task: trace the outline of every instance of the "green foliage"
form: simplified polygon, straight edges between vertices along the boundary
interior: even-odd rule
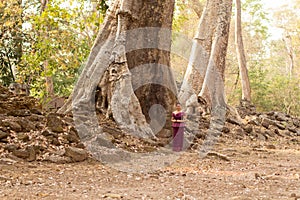
[[[193,2],[188,3],[184,0],[176,0],[175,3],[175,8],[173,17],[173,21],[172,28],[173,32],[180,33],[185,35],[189,37],[194,37],[195,34],[198,26],[199,21],[199,17],[197,16],[196,12],[193,8]],[[202,7],[204,0],[199,0],[199,5],[195,5],[200,6],[199,10],[202,10]]]
[[[184,3],[180,1],[176,1],[174,14],[173,21],[172,30],[176,32],[179,32],[185,29],[182,29],[183,24],[187,23],[188,19],[189,19],[187,15],[184,13],[186,13],[185,10],[187,10],[187,5]]]
[[[48,95],[46,89],[46,78],[51,79],[54,86],[54,93],[61,96],[68,96],[71,92],[75,81],[77,77],[78,71],[87,58],[90,49],[93,44],[94,39],[103,20],[104,16],[99,10],[94,10],[91,4],[84,3],[86,1],[77,1],[77,4],[65,6],[62,6],[65,1],[57,1],[49,1],[45,9],[40,14],[39,10],[31,14],[27,22],[31,27],[25,31],[30,37],[30,42],[24,45],[22,59],[21,63],[18,66],[18,78],[30,83],[32,95],[38,97],[42,98]]]
[[[102,13],[106,13],[106,11],[107,11],[109,7],[108,8],[107,1],[105,0],[99,0],[101,1],[96,1],[97,5],[96,9],[97,7],[97,11],[98,10]]]
[[[267,79],[269,72],[259,67],[255,68],[252,68],[249,72],[249,76],[252,94],[252,103],[256,106],[257,110],[262,111],[267,111],[272,109],[272,105],[270,103],[270,99],[268,99],[268,97],[271,91],[270,88],[270,83],[268,79]]]
[[[14,78],[13,69],[17,66],[20,61],[22,54],[22,44],[25,36],[22,32],[22,19],[23,9],[21,5],[21,1],[12,0],[0,1],[0,84],[8,86],[10,82],[14,82]]]
[[[273,76],[272,81],[271,87],[273,90],[271,94],[270,92],[270,103],[272,106],[273,110],[283,111],[284,112],[289,114],[294,115],[300,116],[300,103],[299,105],[300,99],[300,82],[299,78],[290,78],[286,76],[282,76],[278,75],[274,77]]]
[[[267,45],[266,41],[269,35],[268,32],[268,28],[266,23],[268,22],[267,13],[262,9],[262,5],[261,0],[246,0],[242,2],[242,34],[245,53],[250,82],[251,86],[252,96],[252,102],[258,102],[259,106],[262,109],[267,107],[266,103],[261,101],[260,97],[264,91],[257,91],[255,89],[266,88],[268,84],[260,81],[264,81],[266,71],[263,67],[267,53]],[[231,27],[227,55],[225,76],[226,78],[226,90],[228,102],[233,105],[238,105],[240,101],[242,94],[241,83],[239,73],[238,63],[236,49],[235,38],[234,21],[231,21]],[[233,20],[236,18],[232,18]]]
[[[282,112],[296,116],[300,116],[300,86],[300,80],[295,77],[289,78],[291,77],[281,75],[277,72],[272,71],[263,69],[258,67],[253,69],[249,70],[249,75],[251,87],[252,95],[252,102],[256,107],[258,111],[264,112],[273,110]],[[241,98],[241,89],[240,85],[238,85],[231,94],[228,102],[231,103],[235,100]]]
[[[266,60],[266,64],[270,72],[269,76],[270,82],[270,90],[272,90],[272,93],[270,93],[270,103],[274,110],[278,110],[284,112],[294,115],[300,116],[299,102],[300,88],[299,81],[300,69],[299,71],[300,60],[297,55],[299,54],[300,50],[299,46],[300,42],[299,33],[299,21],[300,23],[299,12],[299,2],[294,1],[291,5],[279,7],[277,11],[273,13],[272,17],[274,24],[276,24],[277,28],[280,27],[283,33],[280,38],[273,39],[270,43],[269,48],[270,48],[268,56]],[[293,67],[291,69],[291,57],[292,55]]]
[[[263,6],[261,0],[247,0],[243,2],[242,7],[242,11],[244,14],[244,18],[243,19],[245,30],[253,35],[259,35],[263,38],[266,39],[268,35],[268,28],[266,24],[270,23],[269,22],[268,16],[267,18],[268,13],[264,11]]]
[[[175,3],[175,8],[173,17],[172,32],[172,40],[175,41],[180,41],[184,43],[185,42],[183,38],[184,38],[189,41],[191,41],[194,36],[195,36],[199,22],[199,18],[196,13],[192,6],[193,2],[188,2],[184,0],[176,0]],[[177,55],[173,54],[171,56],[171,63],[175,73],[174,73],[176,81],[179,83],[181,83],[185,73],[186,68],[188,64],[188,62]],[[204,0],[199,0],[200,6],[200,12],[202,9],[202,7]],[[187,49],[180,49],[183,51],[187,51]]]

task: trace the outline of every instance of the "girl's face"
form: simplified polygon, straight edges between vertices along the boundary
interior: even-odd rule
[[[181,105],[180,104],[176,104],[176,110],[181,110]]]

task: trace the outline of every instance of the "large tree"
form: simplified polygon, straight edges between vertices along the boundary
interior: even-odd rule
[[[225,64],[227,51],[229,31],[232,9],[232,0],[219,0],[214,6],[218,5],[219,8],[218,13],[218,17],[216,23],[216,28],[212,42],[210,54],[206,72],[202,87],[200,92],[198,95],[199,97],[203,97],[205,93],[206,88],[210,89],[209,90],[212,105],[225,105],[224,81],[225,77]]]
[[[235,9],[236,7],[235,27],[235,37],[236,49],[239,67],[241,83],[242,85],[242,100],[249,102],[251,101],[251,95],[250,84],[246,62],[246,59],[244,47],[242,34],[241,15],[241,2],[240,0],[236,0],[236,4]]]
[[[194,112],[197,105],[197,99],[206,104],[211,108],[219,104],[225,105],[224,88],[224,80],[225,64],[228,40],[230,21],[231,18],[232,0],[207,0],[205,8],[200,19],[198,29],[194,40],[189,62],[184,78],[182,86],[179,95],[180,100],[187,103],[186,104],[189,113]]]
[[[169,66],[171,39],[171,27],[174,2],[160,0],[155,2],[127,0],[115,0],[111,6],[105,20],[92,49],[89,58],[72,94],[72,110],[77,128],[82,139],[90,149],[97,148],[92,152],[99,152],[99,144],[109,147],[107,143],[103,142],[103,137],[107,137],[104,130],[99,129],[95,107],[108,117],[112,117],[120,127],[133,135],[141,137],[153,137],[157,130],[165,125],[166,113],[170,113],[175,100],[176,88]],[[222,130],[226,108],[224,89],[224,71],[232,4],[232,0],[212,0],[207,3],[206,12],[202,18],[204,25],[213,26],[206,29],[200,28],[199,39],[204,45],[205,49],[200,49],[200,57],[205,58],[203,65],[205,69],[203,83],[196,93],[199,98],[203,98],[204,91],[208,92],[209,96],[207,100],[212,108],[212,118],[211,125],[208,135],[208,143]],[[68,112],[71,107],[67,104],[59,112]],[[209,12],[213,12],[209,18],[206,17]],[[196,65],[195,69],[199,71],[199,65]]]
[[[227,52],[228,40],[230,24],[232,9],[232,0],[218,0],[216,4],[212,5],[213,7],[218,8],[217,14],[216,29],[213,38],[206,71],[204,80],[202,86],[201,90],[198,95],[198,99],[202,99],[205,98],[205,93],[208,89],[210,98],[211,115],[211,120],[210,127],[207,134],[206,139],[203,144],[200,151],[206,153],[210,150],[217,139],[217,137],[222,131],[225,121],[225,116],[227,105],[225,101],[224,81],[225,79],[225,64]]]
[[[148,137],[153,137],[156,131],[157,126],[164,127],[166,113],[170,113],[175,102],[176,88],[169,66],[170,62],[171,30],[172,20],[174,5],[174,1],[161,0],[155,1],[123,0],[115,0],[111,4],[101,29],[91,50],[89,57],[76,85],[72,95],[73,114],[75,118],[77,125],[84,129],[93,124],[97,124],[95,108],[100,112],[108,117],[112,117],[120,127],[132,134],[137,136]],[[67,103],[59,112],[68,112],[71,108],[71,104]]]
[[[214,32],[216,27],[217,13],[217,4],[218,0],[207,0],[205,8],[199,21],[198,29],[195,35],[188,65],[179,94],[180,101],[185,102],[189,113],[194,112],[197,100],[196,94],[200,92],[206,72],[209,56],[211,49],[212,41]],[[206,91],[206,100],[208,100],[210,95]]]

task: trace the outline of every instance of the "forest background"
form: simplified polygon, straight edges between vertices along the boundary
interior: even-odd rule
[[[94,1],[78,0],[74,1],[58,0],[49,0],[45,8],[40,0],[6,0],[0,2],[0,84],[7,86],[13,82],[25,83],[30,85],[30,94],[44,101],[55,96],[69,96],[92,47],[95,38],[103,21],[109,2],[104,0]],[[242,21],[244,45],[251,88],[252,102],[259,111],[279,111],[300,117],[300,81],[299,77],[300,71],[299,49],[300,37],[300,18],[299,14],[300,0],[291,0],[289,4],[283,4],[271,11],[269,4],[262,0],[243,0],[242,5]],[[232,21],[230,29],[229,45],[226,61],[225,88],[227,102],[231,105],[238,105],[241,98],[241,87],[234,40],[234,22]],[[189,0],[177,0],[173,24],[173,32],[183,34],[188,38],[192,39],[196,31],[200,15]],[[188,63],[189,62],[175,55],[171,56],[171,64],[177,83],[181,84]]]

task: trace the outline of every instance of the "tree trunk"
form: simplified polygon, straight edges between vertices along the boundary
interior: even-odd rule
[[[157,129],[148,125],[157,125],[164,127],[166,119],[166,112],[170,113],[175,100],[176,90],[175,82],[172,76],[169,66],[170,54],[172,17],[174,1],[159,0],[161,1],[115,0],[110,7],[105,20],[92,49],[85,67],[72,94],[73,114],[79,125],[83,129],[88,128],[87,125],[97,124],[95,109],[95,102],[97,109],[108,117],[112,117],[122,129],[131,134],[141,137],[153,137]],[[70,106],[66,105],[59,112],[66,112],[70,110]],[[155,119],[152,118],[154,113]]]
[[[131,71],[137,72],[133,76],[133,87],[139,85],[142,87],[136,88],[135,93],[142,107],[143,114],[145,115],[148,122],[150,122],[150,117],[149,112],[152,108],[152,113],[157,113],[156,117],[162,116],[165,117],[165,112],[169,114],[172,112],[175,101],[175,97],[177,94],[177,90],[175,85],[175,81],[171,73],[170,64],[171,31],[174,6],[175,1],[160,0],[158,1],[146,1],[135,3],[133,11],[135,18],[129,25],[128,30],[133,30],[140,29],[139,34],[133,33],[136,31],[129,31],[127,38],[127,48],[128,66]],[[160,104],[165,110],[156,108],[151,106]],[[135,48],[138,46],[145,46],[142,48]],[[153,29],[148,27],[158,27]],[[147,12],[139,12],[142,10]],[[160,121],[163,119],[158,119],[156,120]],[[146,84],[142,84],[143,81]]]
[[[207,0],[204,10],[200,19],[198,27],[198,31],[195,36],[193,43],[188,65],[183,81],[180,91],[179,96],[180,101],[185,103],[188,113],[192,113],[197,105],[197,95],[201,90],[204,78],[209,60],[209,55],[210,55],[213,36],[216,26],[218,7],[218,0]],[[207,91],[203,98],[209,103],[209,95]]]
[[[288,59],[286,63],[287,72],[289,77],[291,78],[293,73],[294,65],[294,57],[295,57],[293,48],[291,40],[291,37],[287,31],[286,30],[285,35],[283,39],[285,43],[286,50],[288,55]]]
[[[235,37],[236,49],[238,60],[240,75],[242,87],[242,100],[246,101],[250,103],[251,101],[251,94],[250,85],[246,63],[246,59],[245,57],[243,41],[241,23],[241,2],[240,0],[236,0],[236,11],[235,30]]]
[[[217,26],[213,41],[210,55],[206,73],[202,88],[199,94],[198,93],[198,98],[203,98],[204,92],[208,89],[210,95],[211,107],[212,109],[210,126],[205,140],[199,152],[205,154],[210,151],[210,150],[217,139],[217,136],[221,134],[225,121],[226,110],[227,106],[225,101],[224,84],[224,80],[225,64],[228,42],[229,31],[232,9],[232,0],[219,0],[217,5],[219,6],[218,15]]]
[[[47,97],[51,97],[50,98],[54,97],[54,87],[53,80],[52,76],[48,76],[47,73],[49,69],[47,68],[49,68],[48,65],[49,65],[47,60],[46,59],[43,63],[43,69],[46,75],[45,80],[46,93]]]
[[[46,8],[48,3],[48,0],[40,0],[41,5],[40,9],[40,13],[41,15]]]
[[[219,0],[220,4],[219,5],[217,28],[215,33],[208,64],[206,72],[204,81],[200,93],[197,95],[203,98],[206,88],[208,88],[211,98],[212,105],[226,105],[225,101],[224,86],[224,80],[225,64],[227,51],[229,31],[232,7],[232,0]]]
[[[46,94],[46,98],[50,97],[50,98],[54,97],[54,87],[53,80],[52,76],[47,75],[48,73],[49,65],[48,60],[44,60],[46,61],[43,61],[43,69],[45,73],[45,84]],[[40,0],[41,5],[40,8],[40,14],[41,16],[47,7],[48,1],[49,0]],[[47,32],[45,35],[44,33],[44,37],[47,38],[49,37]],[[47,29],[49,29],[48,25],[46,28]]]
[[[16,54],[17,60],[14,65],[13,64],[11,71],[12,69],[13,80],[15,83],[17,73],[17,69],[18,65],[21,60],[23,52],[23,39],[20,32],[16,31],[16,33],[11,35],[15,35],[18,37],[15,37],[14,41],[16,48]],[[22,0],[18,0],[17,2],[19,7],[23,10],[22,11],[19,17],[15,22],[16,23],[18,28],[16,29],[22,30],[23,21],[24,9],[22,6]],[[25,80],[22,80],[22,83],[25,83]],[[14,31],[16,30],[11,30]],[[19,24],[18,22],[19,20]]]
[[[188,5],[189,5],[190,8],[197,14],[198,18],[200,18],[202,14],[203,8],[204,7],[202,2],[201,2],[198,0],[191,0]]]

